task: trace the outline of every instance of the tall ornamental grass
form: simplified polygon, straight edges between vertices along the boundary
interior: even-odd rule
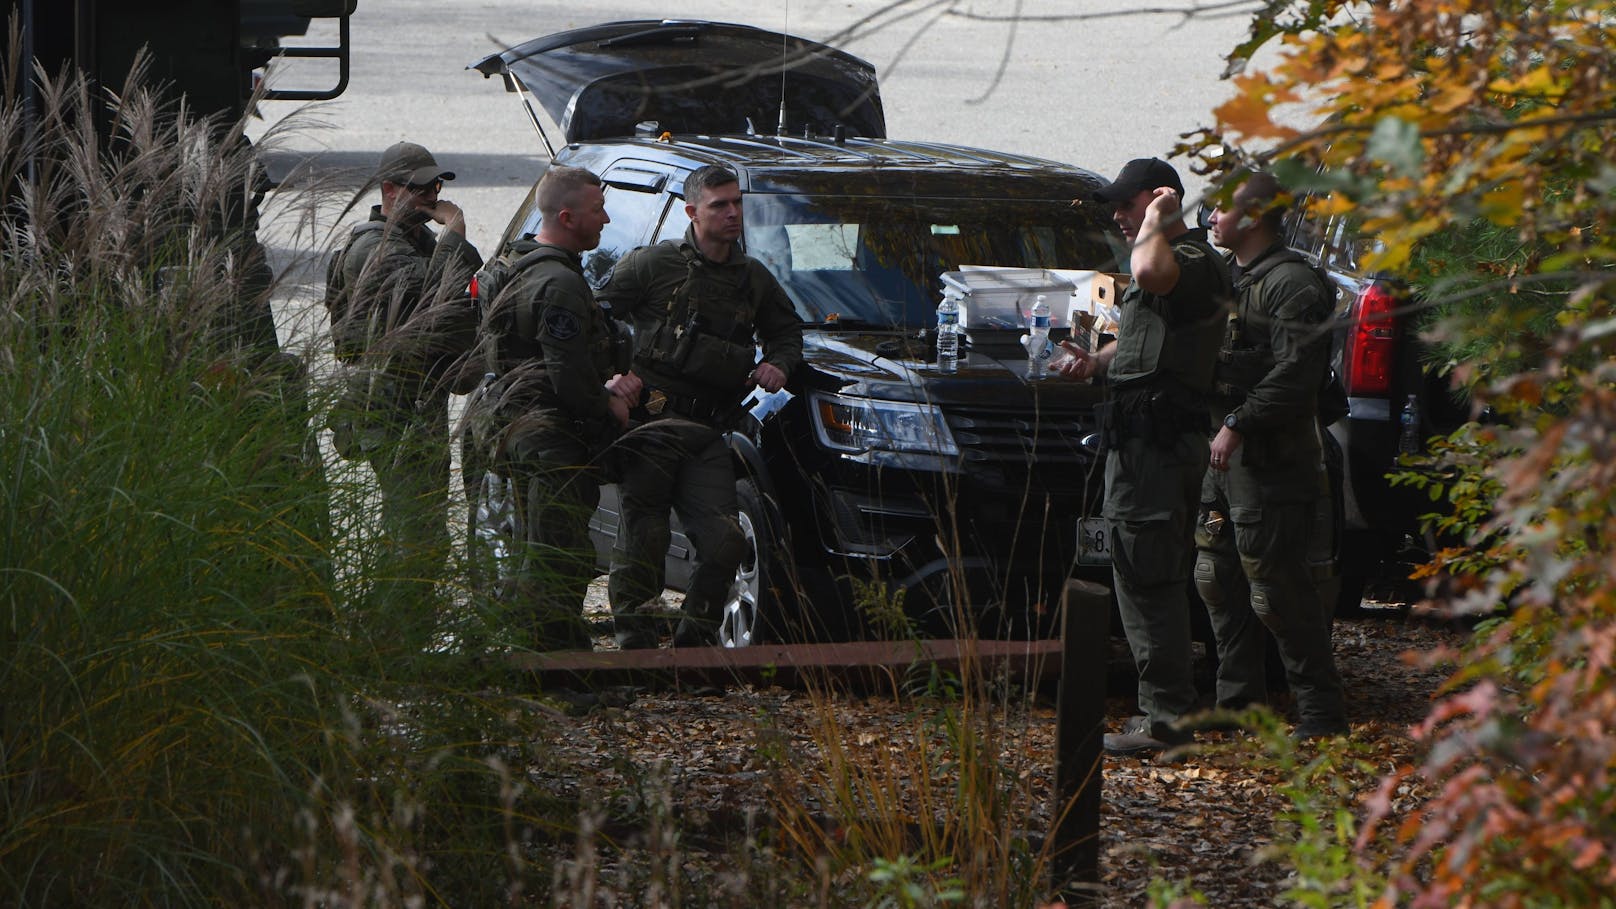
[[[257,165],[238,128],[198,119],[132,80],[117,92],[94,93],[79,79],[40,74],[39,118],[25,124],[13,60],[0,95],[0,622],[0,806],[0,906],[220,906],[501,905],[551,873],[528,867],[521,841],[555,833],[576,813],[522,787],[532,717],[470,662],[451,654],[388,650],[385,617],[360,612],[338,592],[329,518],[332,489],[310,435],[324,391],[311,391],[300,362],[276,350],[266,297],[271,285],[250,215]]]

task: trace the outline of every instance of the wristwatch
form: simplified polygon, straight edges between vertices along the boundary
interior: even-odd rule
[[[1239,432],[1239,428],[1236,414],[1231,412],[1223,420],[1223,426],[1231,430]]]

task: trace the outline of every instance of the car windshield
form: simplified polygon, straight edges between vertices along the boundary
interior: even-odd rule
[[[941,285],[939,275],[966,265],[1116,271],[1122,236],[1095,208],[1074,208],[1068,201],[958,198],[906,198],[752,193],[746,197],[746,251],[765,264],[780,281],[803,319],[814,322],[832,321],[907,330],[933,325]]]

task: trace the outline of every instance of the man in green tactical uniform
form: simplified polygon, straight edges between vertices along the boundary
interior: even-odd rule
[[[1063,343],[1072,357],[1057,368],[1072,378],[1107,377],[1113,394],[1102,408],[1103,430],[1109,449],[1106,466],[1104,514],[1111,528],[1114,582],[1123,625],[1139,673],[1138,700],[1142,715],[1129,720],[1122,732],[1105,735],[1104,748],[1115,755],[1151,752],[1188,742],[1193,736],[1180,723],[1196,706],[1188,590],[1194,557],[1194,521],[1208,456],[1206,407],[1231,289],[1227,267],[1205,239],[1205,231],[1189,229],[1182,220],[1180,178],[1168,163],[1155,158],[1130,160],[1113,183],[1095,193],[1092,200],[1116,205],[1113,218],[1133,245],[1130,257],[1132,280],[1122,298],[1117,340],[1091,354],[1068,341]]]
[[[1305,259],[1281,242],[1283,207],[1276,204],[1280,187],[1270,174],[1251,174],[1213,215],[1212,237],[1228,251],[1238,305],[1228,324],[1211,408],[1218,430],[1210,445],[1210,466],[1203,483],[1201,524],[1197,533],[1196,585],[1209,610],[1219,648],[1218,705],[1235,709],[1266,699],[1264,625],[1274,635],[1299,712],[1297,737],[1310,738],[1347,733],[1342,686],[1332,658],[1330,604],[1322,603],[1312,557],[1331,532],[1330,497],[1318,422],[1318,398],[1328,367],[1330,336],[1324,325],[1332,310],[1333,290]]]
[[[706,165],[685,178],[684,192],[691,225],[682,240],[667,241],[632,251],[619,262],[599,296],[617,317],[631,320],[635,328],[635,367],[647,390],[642,424],[622,440],[621,522],[612,559],[609,591],[620,646],[629,649],[656,646],[657,638],[643,609],[664,587],[663,564],[670,540],[669,511],[676,511],[696,553],[675,645],[714,645],[717,626],[746,544],[738,522],[734,470],[723,434],[739,415],[740,398],[749,386],[778,392],[803,355],[801,323],[784,291],[765,266],[742,252],[742,195],[736,175],[726,168]]]
[[[464,296],[468,281],[483,260],[466,238],[463,212],[457,205],[438,196],[444,181],[455,178],[421,145],[400,141],[383,152],[375,178],[382,198],[335,258],[328,273],[327,305],[330,309],[332,341],[338,358],[348,365],[349,392],[331,417],[340,454],[369,461],[380,485],[382,522],[391,546],[400,557],[419,561],[405,569],[431,579],[441,567],[451,545],[445,521],[449,482],[448,381],[474,343],[477,313]],[[425,622],[403,629],[411,644],[424,644]],[[427,226],[430,221],[443,227],[437,235]]]
[[[515,480],[522,507],[523,546],[508,597],[536,649],[590,647],[580,613],[588,585],[596,573],[587,522],[599,503],[599,487],[606,479],[600,455],[628,425],[630,408],[638,402],[641,382],[632,372],[616,372],[616,331],[583,276],[580,254],[596,247],[608,221],[600,178],[585,168],[552,166],[538,184],[536,200],[543,219],[538,234],[513,241],[499,259],[510,272],[487,309],[480,337],[488,369],[498,377],[479,398],[495,428],[491,456],[494,467]]]

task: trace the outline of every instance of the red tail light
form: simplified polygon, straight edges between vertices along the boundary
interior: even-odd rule
[[[480,297],[479,290],[479,283],[476,275],[472,275],[468,285],[468,295],[474,301],[478,301]]]
[[[1393,383],[1398,335],[1396,313],[1400,300],[1381,282],[1372,282],[1361,292],[1354,308],[1354,321],[1348,332],[1343,358],[1344,368],[1343,381],[1350,396],[1390,395]]]

